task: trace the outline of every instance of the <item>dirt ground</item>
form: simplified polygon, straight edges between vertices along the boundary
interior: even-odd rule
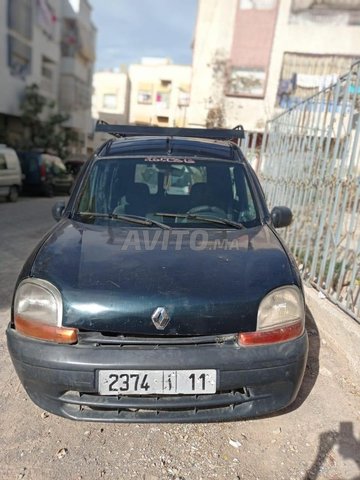
[[[261,419],[231,423],[190,425],[131,425],[83,423],[67,420],[45,413],[31,402],[20,385],[8,355],[4,333],[9,316],[9,311],[1,311],[0,323],[0,479],[47,479],[141,479],[146,480],[169,479],[206,479],[293,480],[304,479],[360,480],[360,383],[358,374],[352,373],[345,358],[317,328],[310,309],[306,317],[310,343],[310,353],[304,381],[298,399],[287,411]]]

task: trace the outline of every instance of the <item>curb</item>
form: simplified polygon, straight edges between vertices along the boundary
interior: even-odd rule
[[[327,299],[319,297],[319,292],[311,287],[304,285],[306,303],[312,314],[319,330],[320,336],[325,338],[332,346],[336,350],[340,352],[346,359],[352,370],[356,371],[360,371],[360,324]]]

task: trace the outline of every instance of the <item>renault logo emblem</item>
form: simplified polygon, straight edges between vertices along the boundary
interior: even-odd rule
[[[164,330],[168,324],[170,320],[170,317],[165,307],[157,307],[154,311],[151,317],[153,323],[158,330]]]

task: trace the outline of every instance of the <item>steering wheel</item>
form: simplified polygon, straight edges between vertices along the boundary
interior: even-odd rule
[[[211,216],[218,216],[224,218],[226,218],[226,212],[220,208],[215,206],[203,205],[199,205],[201,206],[194,207],[190,209],[187,213],[188,214],[202,214],[202,213],[206,214],[206,213],[210,215]]]

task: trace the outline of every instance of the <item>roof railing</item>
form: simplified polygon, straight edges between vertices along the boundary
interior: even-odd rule
[[[209,129],[195,128],[187,128],[169,127],[147,126],[123,125],[109,124],[102,120],[98,120],[95,128],[95,132],[104,132],[112,135],[118,138],[138,136],[153,136],[180,137],[203,138],[217,140],[228,140],[236,142],[245,138],[243,126],[239,125],[233,129],[213,128]]]

